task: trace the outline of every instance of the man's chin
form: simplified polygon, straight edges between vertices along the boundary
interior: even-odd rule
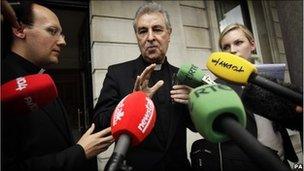
[[[163,57],[160,57],[160,55],[152,54],[153,55],[148,55],[144,57],[146,61],[150,62],[151,63],[158,63],[158,64],[163,62]]]
[[[58,57],[51,57],[50,62],[52,64],[58,64],[59,62]]]

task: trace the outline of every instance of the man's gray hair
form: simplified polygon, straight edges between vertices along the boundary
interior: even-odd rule
[[[158,12],[164,15],[165,22],[167,29],[171,29],[171,23],[170,25],[169,15],[167,11],[159,4],[154,2],[148,2],[150,3],[143,4],[137,11],[135,15],[135,18],[133,22],[133,27],[136,34],[137,30],[137,21],[139,17],[145,14],[153,13]]]

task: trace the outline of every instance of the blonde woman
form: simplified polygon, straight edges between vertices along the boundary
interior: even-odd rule
[[[278,125],[278,123],[275,123],[265,118],[258,115],[254,115],[257,128],[257,138],[262,144],[275,151],[278,156],[287,163],[287,159],[294,160],[295,156],[294,150],[290,142],[286,129],[282,128],[278,129],[273,127],[273,125]],[[251,55],[256,49],[255,41],[251,32],[246,26],[236,23],[229,25],[221,32],[219,40],[219,45],[222,51],[230,53],[241,57],[247,60],[252,62]]]

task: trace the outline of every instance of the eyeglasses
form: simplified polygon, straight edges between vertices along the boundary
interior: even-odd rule
[[[34,27],[39,28],[44,30],[50,35],[54,37],[58,37],[59,39],[60,35],[63,39],[65,39],[65,35],[63,34],[61,29],[57,27],[53,26],[44,27],[42,26],[28,25],[28,26],[32,28]]]

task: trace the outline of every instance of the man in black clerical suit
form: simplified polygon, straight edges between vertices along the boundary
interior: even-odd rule
[[[60,99],[56,98],[55,100],[46,106],[34,111],[27,113],[13,114],[6,111],[1,111],[1,164],[3,170],[22,171],[50,171],[59,170],[63,171],[92,170],[97,170],[97,164],[96,155],[106,150],[113,141],[113,137],[110,135],[110,128],[106,129],[94,134],[94,123],[89,129],[80,139],[75,145],[69,126],[66,111]],[[21,25],[11,28],[12,42],[10,50],[6,56],[2,61],[1,72],[1,84],[22,76],[36,74],[41,71],[42,67],[58,62],[59,55],[61,50],[66,44],[60,23],[57,17],[52,11],[45,7],[28,1],[21,2],[18,13],[24,15],[17,15]]]
[[[129,148],[126,157],[127,165],[131,166],[134,170],[190,170],[190,164],[187,158],[186,141],[186,128],[194,129],[186,104],[188,103],[188,95],[191,90],[190,87],[183,85],[173,85],[172,82],[174,82],[172,77],[179,69],[169,64],[166,55],[172,30],[167,12],[158,3],[148,3],[140,7],[135,15],[134,26],[133,24],[141,55],[134,60],[110,66],[106,75],[100,94],[98,101],[94,110],[94,123],[101,126],[97,129],[102,129],[109,126],[112,112],[121,99],[133,91],[142,90],[146,92],[152,99],[156,107],[157,113],[157,117],[155,126],[151,134],[138,146]]]

